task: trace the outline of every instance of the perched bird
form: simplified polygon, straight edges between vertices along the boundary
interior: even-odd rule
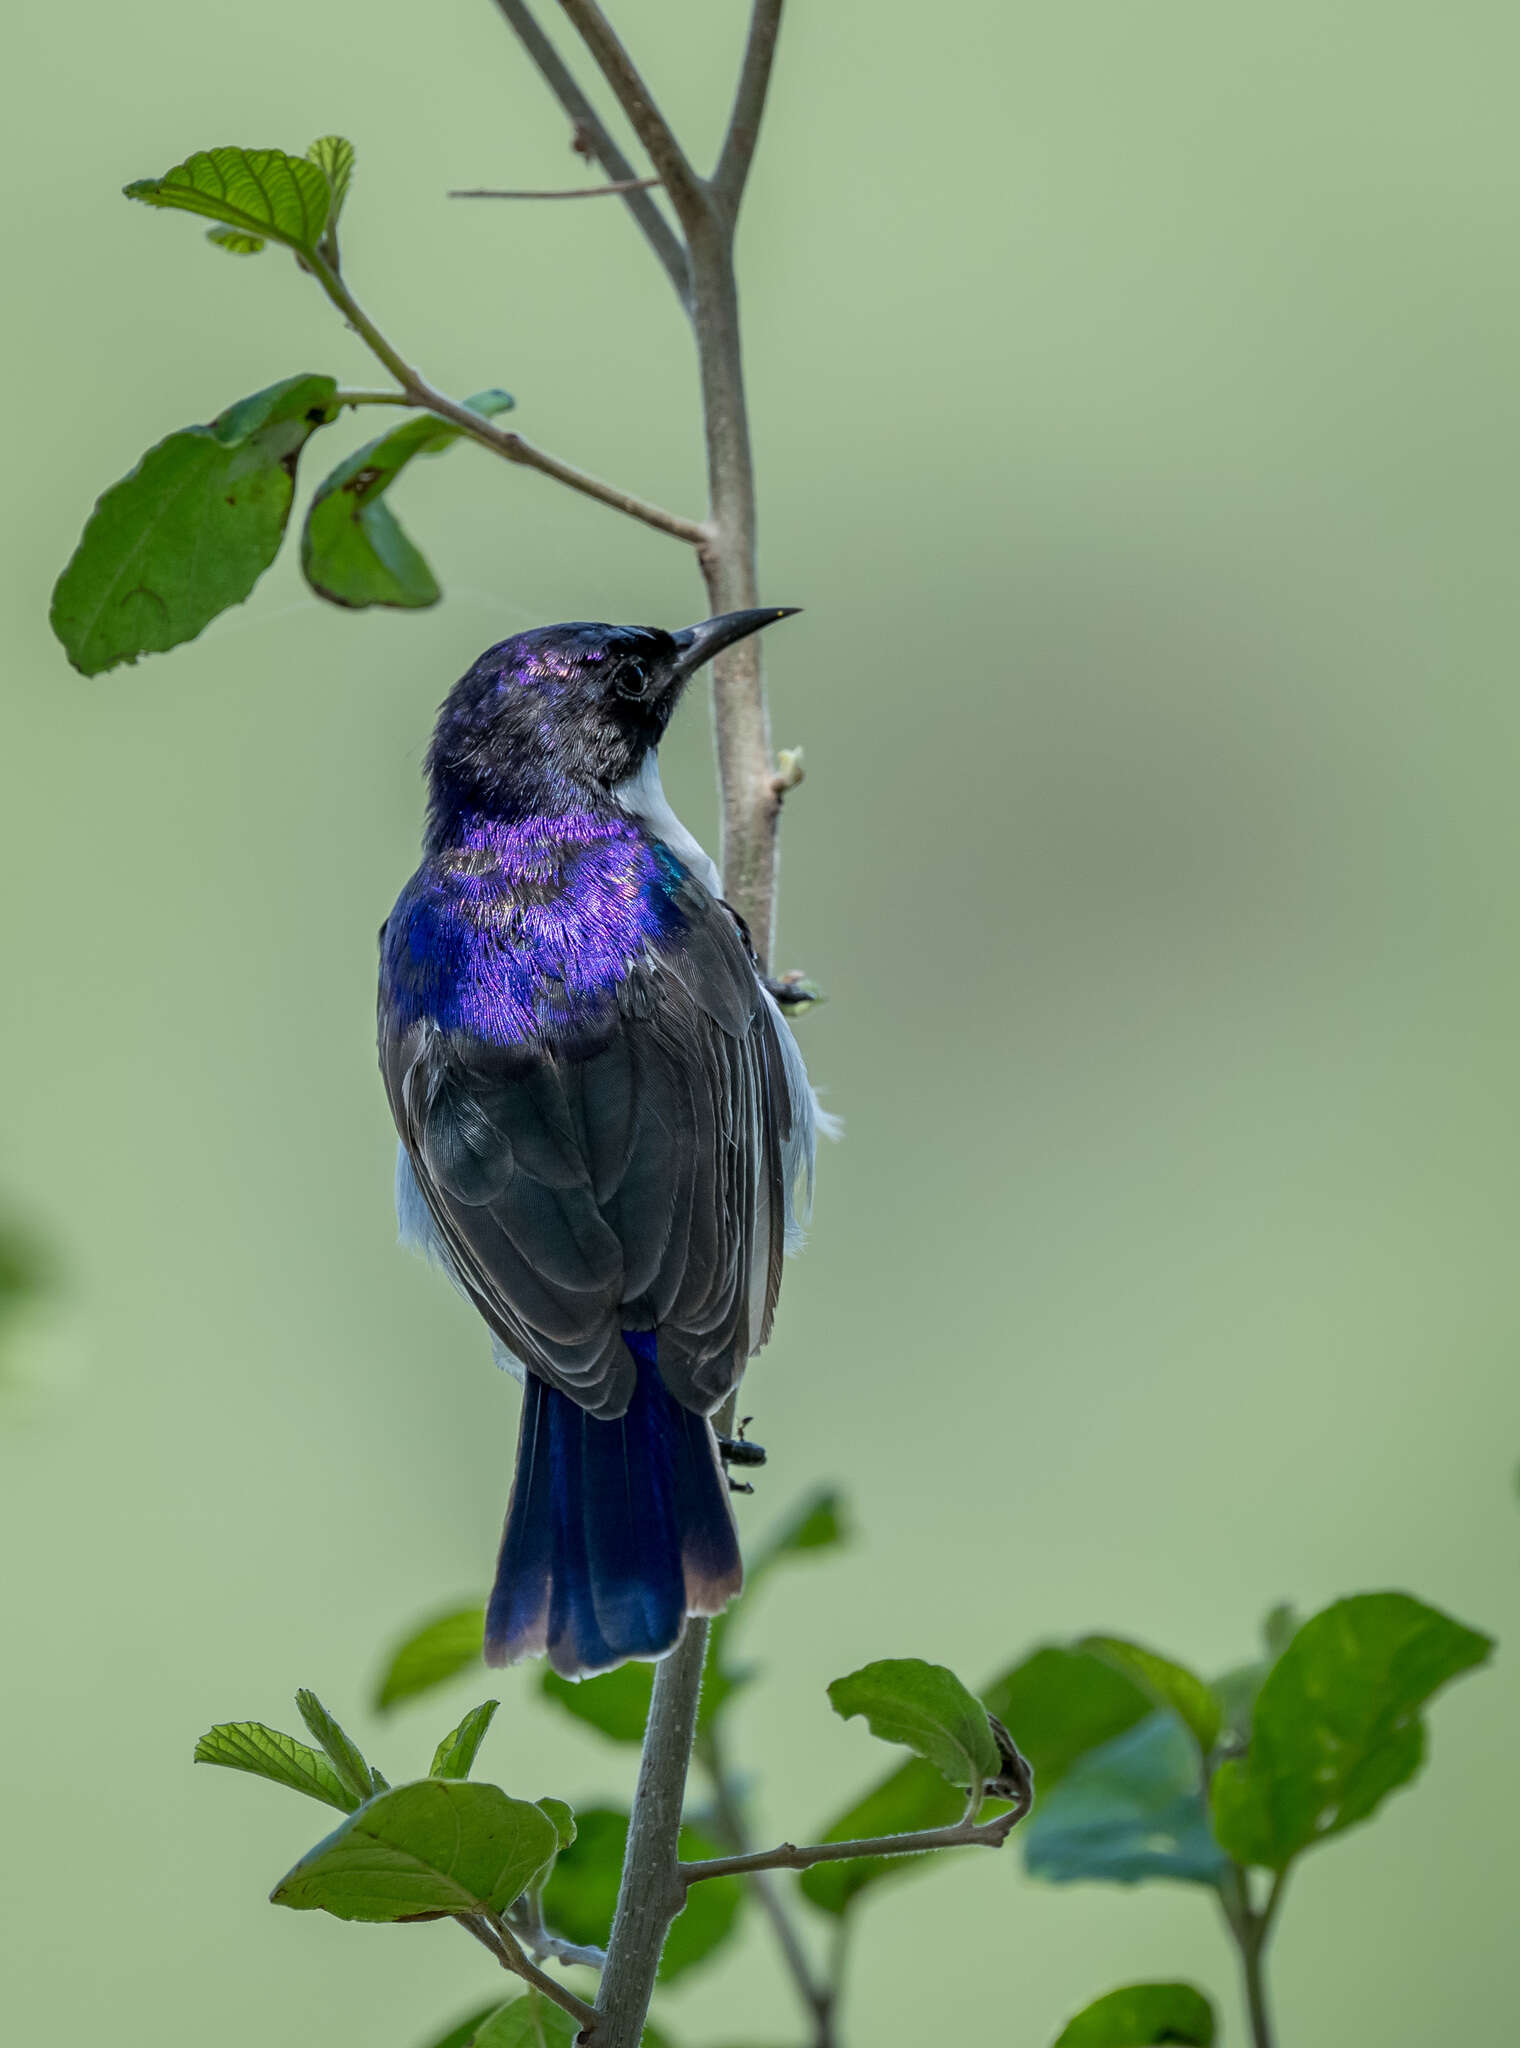
[[[402,1237],[439,1262],[488,1324],[497,1358],[525,1383],[517,1461],[485,1632],[490,1664],[541,1653],[572,1678],[670,1651],[690,1614],[715,1614],[741,1587],[742,1563],[711,1417],[769,1334],[784,1251],[811,1196],[817,1109],[796,1044],[760,974],[743,924],[721,899],[718,871],[671,811],[661,788],[656,750],[688,679],[715,654],[789,612],[736,611],[679,631],[577,622],[524,632],[486,651],[443,702],[426,764],[429,796],[423,860],[380,933],[379,1058],[400,1139],[396,1195]]]

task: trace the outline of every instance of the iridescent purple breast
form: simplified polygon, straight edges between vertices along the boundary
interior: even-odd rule
[[[674,895],[687,880],[686,871],[664,846],[653,843],[629,820],[572,812],[510,824],[480,823],[424,862],[398,899],[382,938],[382,979],[403,1030],[426,1017],[444,1030],[459,1030],[507,1046],[593,1024],[646,949],[670,940],[685,926]]]

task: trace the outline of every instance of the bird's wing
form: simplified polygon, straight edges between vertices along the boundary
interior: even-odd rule
[[[785,1228],[784,1149],[798,1113],[772,1007],[765,1001],[743,938],[726,910],[685,874],[670,886],[674,916],[595,1003],[546,997],[531,1038],[503,1044],[422,1015],[407,1024],[382,981],[380,1056],[393,1112],[424,1200],[461,1282],[495,1335],[523,1364],[599,1416],[621,1415],[633,1391],[637,1369],[620,1332],[657,1328],[660,1375],[683,1405],[709,1413],[737,1381],[746,1358],[766,1340],[777,1291]]]

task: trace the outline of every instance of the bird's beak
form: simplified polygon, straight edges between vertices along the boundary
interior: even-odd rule
[[[764,627],[796,613],[799,607],[742,610],[716,616],[677,632],[671,636],[680,651],[671,677],[671,681],[683,681],[719,653]]]

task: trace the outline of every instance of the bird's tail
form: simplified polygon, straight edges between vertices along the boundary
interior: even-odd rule
[[[569,1678],[590,1675],[635,1658],[657,1658],[676,1646],[688,1613],[716,1614],[742,1586],[742,1564],[725,1481],[710,1422],[676,1402],[656,1370],[653,1332],[628,1332],[624,1339],[639,1362],[637,1389],[623,1417],[600,1421],[537,1376],[527,1374],[515,1474],[485,1631],[486,1662],[497,1666],[545,1651],[555,1669]]]

